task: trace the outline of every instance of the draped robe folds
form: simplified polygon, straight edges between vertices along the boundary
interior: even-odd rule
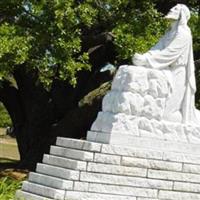
[[[133,57],[133,63],[137,65],[141,65],[152,68],[162,70],[165,75],[170,83],[172,89],[172,93],[169,99],[166,103],[166,112],[163,119],[176,122],[178,121],[183,123],[190,124],[200,124],[200,113],[195,107],[195,98],[196,86],[194,70],[194,63],[192,41],[192,37],[190,29],[187,25],[186,18],[178,20],[173,24],[171,29],[161,38],[159,42],[146,53],[142,55],[140,55],[142,59],[141,60]],[[177,112],[176,111],[180,113],[180,117],[171,117],[170,115]],[[181,16],[184,16],[183,12]]]

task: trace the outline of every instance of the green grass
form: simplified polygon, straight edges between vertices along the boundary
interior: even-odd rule
[[[0,200],[10,200],[14,199],[14,197],[16,190],[20,189],[21,187],[22,181],[19,181],[14,179],[10,177],[3,177],[5,178],[0,178]]]

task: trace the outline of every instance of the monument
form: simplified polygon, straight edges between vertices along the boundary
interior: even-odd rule
[[[49,155],[45,154],[42,163],[38,163],[36,172],[31,172],[27,181],[23,183],[22,189],[17,192],[16,197],[31,200],[55,199],[62,200],[106,200],[110,199],[119,200],[196,200],[200,199],[200,123],[199,111],[194,107],[194,97],[196,89],[195,83],[191,33],[187,23],[190,17],[190,12],[184,4],[179,4],[171,9],[166,18],[173,19],[172,26],[154,47],[144,54],[134,54],[133,59],[133,65],[124,65],[120,67],[113,81],[111,89],[103,99],[102,108],[88,133],[86,141],[58,137],[55,145],[51,146]]]

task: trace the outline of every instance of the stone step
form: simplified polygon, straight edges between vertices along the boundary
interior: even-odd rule
[[[156,169],[172,171],[177,171],[181,172],[183,168],[183,164],[182,163],[174,162],[165,161],[157,160],[148,159],[138,158],[129,157],[123,156],[121,161],[121,165],[123,166],[136,167],[150,169]]]
[[[122,146],[103,144],[96,143],[82,140],[78,140],[66,138],[58,137],[57,140],[57,145],[74,149],[78,149],[82,150],[84,144],[87,144],[87,147],[94,147],[92,148],[85,148],[86,151],[92,151],[91,149],[95,149],[97,150],[93,152],[99,152],[104,154],[125,156],[150,159],[163,160],[175,162],[182,162],[190,164],[199,164],[200,166],[200,157],[198,152],[199,152],[197,145],[193,144],[186,144],[186,146],[182,143],[178,143],[178,147],[173,152],[173,149],[167,148],[169,146],[170,148],[170,144],[167,140],[163,145],[161,140],[154,140],[147,138],[145,142],[144,140],[144,145],[142,145],[143,143],[140,138],[136,137],[135,140],[136,142],[133,141],[133,145],[132,146],[128,146],[124,145],[122,148]],[[163,147],[167,147],[164,152],[160,147],[158,146]],[[158,147],[158,148],[152,149],[155,145],[155,142]],[[172,145],[172,148],[176,146],[176,143],[173,144],[170,142]],[[183,148],[183,152],[181,151],[182,147]],[[181,146],[182,146],[180,149],[179,147]],[[189,149],[188,153],[187,149]],[[95,162],[97,162],[96,159]]]
[[[105,164],[90,162],[88,162],[87,171],[88,172],[94,172],[106,174],[120,175],[125,176],[131,176],[142,177],[146,177],[147,175],[147,169],[143,168],[132,167],[122,166],[118,166],[110,164]]]
[[[22,191],[23,191],[34,194],[43,196],[45,199],[45,197],[54,199],[59,200],[63,200],[65,195],[65,190],[56,189],[49,187],[33,183],[26,181],[24,181],[22,187]]]
[[[194,155],[193,153],[173,152],[164,151],[158,150],[153,149],[155,150],[145,148],[137,147],[125,147],[113,145],[104,145],[106,144],[102,145],[101,154],[113,155],[115,156],[117,155],[122,156],[133,157],[149,159],[161,160],[165,161],[180,162],[178,163],[199,164],[200,166],[200,155]]]
[[[119,195],[113,195],[103,194],[87,192],[68,191],[67,192],[65,198],[67,200],[136,200],[136,197],[125,196]]]
[[[60,178],[68,180],[78,180],[79,178],[80,172],[78,171],[67,169],[60,167],[50,165],[39,163],[38,163],[36,168],[36,172],[47,175]]]
[[[50,154],[53,155],[57,155],[63,157],[75,159],[85,161],[93,161],[94,155],[94,153],[81,150],[74,149],[63,147],[55,146],[51,146],[50,150]]]
[[[169,191],[165,191],[161,190],[161,192],[160,190],[158,196],[160,200],[200,200],[200,194],[198,193],[193,193],[181,192]]]
[[[111,200],[109,199],[120,200],[200,200],[200,155],[177,152],[164,151],[157,149],[149,149],[141,148],[137,145],[132,148],[105,144],[101,144],[98,151],[99,144],[87,142],[80,140],[66,139],[64,143],[57,139],[59,146],[51,146],[50,155],[44,154],[43,163],[37,163],[36,173],[31,171],[28,181],[24,182],[21,192],[17,192],[16,198],[21,194],[25,195],[25,200],[41,200],[45,199],[70,200]],[[92,148],[96,149],[93,153],[91,150]],[[72,149],[70,145],[74,147]]]
[[[148,169],[148,173],[147,177],[151,179],[165,180],[174,181],[184,182],[191,183],[199,183],[200,185],[200,174],[187,173],[183,172],[163,171],[165,170],[156,170],[150,169],[149,171]]]
[[[31,182],[35,183],[49,187],[55,188],[58,189],[68,190],[72,190],[73,186],[73,181],[70,181],[59,178],[57,178],[50,176],[37,173],[31,172],[30,171],[28,181]]]
[[[158,191],[157,189],[147,188],[140,188],[132,186],[113,185],[102,184],[98,184],[90,183],[88,192],[91,192],[103,194],[108,194],[123,195],[135,197],[142,197],[153,198],[157,198]]]
[[[94,183],[99,184],[118,186],[118,185],[123,186],[132,187],[136,187],[156,189],[172,190],[173,188],[173,181],[169,180],[156,179],[144,177],[136,177],[128,176],[116,175],[99,173],[83,172],[81,172],[80,177],[80,181],[85,182],[89,182],[90,184]]]
[[[56,144],[58,146],[60,146],[68,148],[83,150],[95,152],[100,152],[101,150],[101,148],[102,144],[93,142],[90,142],[85,140],[81,140],[73,139],[69,138],[57,137]]]
[[[116,155],[111,155],[100,153],[95,153],[94,158],[94,162],[97,163],[111,164],[116,165],[120,165],[121,163],[121,158],[123,157]]]
[[[42,197],[41,195],[37,195],[27,192],[19,190],[18,190],[15,195],[14,200],[54,200],[46,197]]]
[[[70,159],[65,158],[57,156],[52,155],[44,154],[43,159],[43,163],[52,165],[61,167],[69,169],[77,170],[81,170],[85,171],[86,170],[87,162],[81,161]]]
[[[170,152],[165,151],[165,152],[158,150],[147,149],[143,148],[135,147],[128,148],[130,147],[124,147],[112,145],[104,145],[106,144],[102,145],[101,153],[95,153],[95,158],[97,154],[107,156],[105,155],[112,156],[120,156],[138,158],[142,158],[150,160],[158,160],[174,162],[179,163],[185,163],[184,165],[188,168],[189,166],[190,165],[191,170],[192,170],[191,173],[200,173],[198,169],[197,171],[198,166],[196,165],[200,165],[200,155],[195,155],[191,153]],[[193,164],[194,165],[191,165],[189,164]]]
[[[74,184],[74,191],[87,192],[97,193],[102,194],[119,195],[123,195],[127,196],[136,197],[157,198],[158,190],[159,189],[154,189],[150,187],[151,188],[140,187],[128,186],[118,185],[102,184],[96,183],[78,182],[76,181]]]
[[[180,191],[184,192],[199,193],[200,195],[200,184],[194,183],[180,182],[176,182],[175,180],[174,184],[174,188],[173,186],[174,191],[179,191],[180,193]]]
[[[129,134],[115,133],[111,134],[105,133],[100,132],[88,131],[87,136],[87,140],[88,140],[92,142],[101,142],[105,144],[112,144],[114,147],[115,145],[129,147],[131,148],[133,146],[137,148],[144,148],[152,150],[167,152],[176,152],[197,155],[199,155],[200,149],[200,145],[198,144],[186,143],[182,142],[170,141],[147,137],[140,137]]]
[[[161,200],[157,198],[149,198],[141,197],[137,197],[137,200]]]

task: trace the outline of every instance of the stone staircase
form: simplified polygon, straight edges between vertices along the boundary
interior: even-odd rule
[[[36,172],[31,172],[27,181],[23,182],[22,190],[17,191],[16,195],[16,199],[29,200],[48,200],[52,199],[61,200],[148,200],[200,200],[200,146],[197,144],[190,144],[190,153],[183,152],[181,148],[174,149],[170,148],[170,143],[168,148],[159,150],[158,146],[161,141],[156,140],[145,148],[144,140],[140,146],[139,142],[131,147],[125,147],[91,142],[82,140],[78,140],[58,137],[56,145],[51,147],[49,155],[45,154],[43,158],[43,162],[37,164]],[[178,143],[184,147],[185,143]],[[157,148],[154,150],[154,143]],[[149,146],[153,147],[150,150]]]

